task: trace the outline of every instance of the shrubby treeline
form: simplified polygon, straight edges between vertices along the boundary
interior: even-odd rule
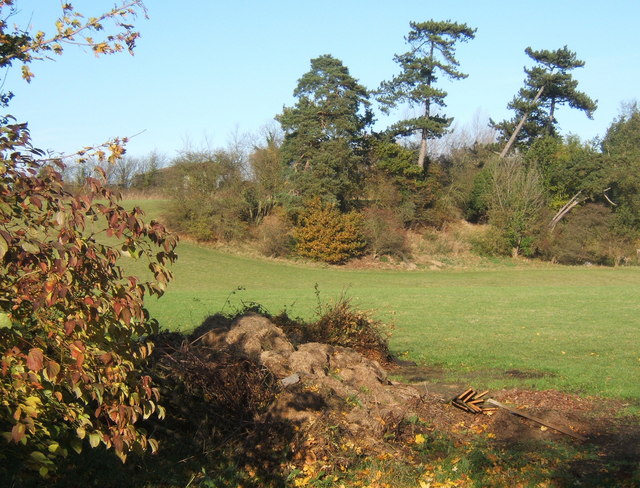
[[[556,50],[525,50],[533,65],[525,70],[524,86],[507,106],[514,111],[511,120],[492,121],[469,136],[451,129],[453,119],[442,114],[447,94],[438,84],[442,78],[457,80],[466,78],[455,55],[457,45],[474,39],[476,30],[456,22],[412,23],[406,40],[411,50],[395,57],[400,72],[371,91],[362,85],[339,59],[327,54],[310,60],[310,70],[301,76],[293,92],[296,103],[274,116],[280,127],[272,127],[248,145],[235,143],[226,149],[186,150],[161,169],[158,154],[137,161],[125,159],[113,168],[112,183],[118,187],[153,190],[172,199],[168,221],[173,228],[202,240],[225,241],[254,239],[262,253],[273,256],[298,255],[334,264],[365,254],[406,258],[410,251],[406,241],[406,231],[419,232],[463,219],[483,226],[484,232],[471,243],[476,253],[534,257],[571,264],[588,263],[612,265],[635,262],[640,232],[639,162],[640,142],[640,108],[630,103],[599,140],[583,141],[575,136],[561,136],[556,115],[563,105],[581,111],[591,118],[598,103],[579,90],[574,71],[586,64],[566,46]],[[392,123],[386,130],[373,130],[375,101],[383,113],[405,106],[416,108],[416,115]],[[126,171],[136,164],[142,169],[136,177]]]

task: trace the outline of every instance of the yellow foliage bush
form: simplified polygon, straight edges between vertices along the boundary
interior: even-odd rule
[[[305,209],[300,215],[293,233],[296,243],[295,249],[298,255],[332,264],[341,264],[352,258],[360,256],[364,253],[366,243],[361,231],[362,219],[358,213],[352,212],[344,214],[332,205],[324,203],[319,199],[315,199],[308,202]]]

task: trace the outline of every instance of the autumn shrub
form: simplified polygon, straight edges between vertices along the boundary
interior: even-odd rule
[[[318,340],[329,344],[352,348],[366,356],[385,361],[389,360],[391,356],[388,347],[388,332],[383,329],[382,323],[372,318],[369,312],[358,310],[353,304],[350,298],[343,295],[333,303],[329,303],[323,306],[322,312],[314,327],[318,334]]]
[[[374,318],[371,312],[358,309],[353,303],[351,298],[344,293],[335,300],[326,302],[321,301],[320,294],[316,284],[316,294],[318,302],[315,320],[309,321],[292,317],[285,311],[275,315],[270,315],[263,310],[259,311],[269,318],[284,331],[291,342],[296,345],[313,342],[352,348],[370,359],[375,359],[382,363],[388,362],[392,358],[388,342],[393,327]]]
[[[333,205],[324,203],[319,199],[315,199],[308,202],[305,208],[298,217],[298,222],[293,231],[293,235],[296,241],[295,250],[298,255],[332,264],[342,264],[352,258],[363,255],[366,247],[365,237],[362,233],[362,219],[359,214],[352,212],[343,214]]]
[[[109,449],[124,461],[131,451],[157,450],[158,444],[140,426],[140,421],[164,412],[158,404],[158,391],[140,367],[154,346],[145,339],[158,326],[143,305],[145,296],[162,294],[171,276],[166,266],[175,259],[175,241],[158,222],[144,223],[141,209],[124,210],[117,196],[106,187],[107,173],[124,157],[124,140],[112,140],[97,147],[81,149],[76,155],[82,161],[93,159],[100,163],[96,174],[82,181],[86,187],[75,195],[65,189],[62,176],[71,157],[64,161],[33,147],[26,123],[17,123],[11,115],[0,117],[0,429],[0,485],[21,486],[27,469],[47,478],[73,452],[91,446]],[[21,64],[23,78],[29,82],[34,75],[29,68],[31,62],[62,54],[66,46],[81,44],[97,55],[133,50],[138,36],[132,21],[137,13],[146,13],[142,1],[134,0],[115,5],[97,18],[84,16],[68,2],[64,2],[54,28],[47,32],[5,21],[19,12],[13,1],[0,2],[1,69],[9,69],[13,63]],[[127,275],[122,264],[130,258],[148,262],[151,273],[147,279]],[[11,98],[11,93],[0,93],[0,105],[3,109]]]
[[[60,160],[40,159],[44,153],[31,146],[25,123],[0,126],[0,323],[0,399],[0,431],[8,444],[0,453],[24,458],[24,466],[34,468],[44,476],[53,471],[70,450],[80,451],[84,444],[112,448],[123,461],[131,450],[158,447],[135,422],[162,410],[150,377],[140,372],[140,365],[153,347],[143,339],[157,327],[144,307],[145,295],[162,295],[171,274],[164,266],[175,259],[174,249],[176,242],[158,222],[144,223],[141,209],[126,210],[119,205],[117,196],[104,186],[104,181],[88,178],[84,191],[74,195],[65,190],[61,174],[64,165]],[[155,278],[148,281],[124,274],[122,259],[149,260],[149,266]]]
[[[289,255],[293,249],[294,241],[291,233],[292,229],[292,224],[283,212],[275,212],[265,217],[257,228],[258,249],[263,255],[271,257],[280,257]]]
[[[389,255],[402,258],[409,254],[409,250],[406,242],[406,238],[402,220],[396,213],[389,209],[373,208],[367,208],[363,213],[363,233],[366,239],[367,249],[374,257]]]
[[[452,195],[443,191],[438,194],[430,206],[423,211],[422,226],[427,226],[439,229],[443,229],[448,225],[459,220],[462,216],[462,213],[458,207],[458,205]]]

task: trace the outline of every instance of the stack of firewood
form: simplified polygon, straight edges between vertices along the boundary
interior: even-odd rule
[[[497,407],[490,407],[485,405],[485,400],[483,397],[489,393],[488,390],[481,393],[477,392],[471,388],[470,388],[457,396],[451,401],[453,405],[467,412],[476,414],[479,413],[484,413],[497,410]]]

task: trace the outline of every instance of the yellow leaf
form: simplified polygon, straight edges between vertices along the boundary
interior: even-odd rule
[[[92,448],[94,448],[98,446],[102,437],[99,432],[93,432],[89,434],[89,442]]]

